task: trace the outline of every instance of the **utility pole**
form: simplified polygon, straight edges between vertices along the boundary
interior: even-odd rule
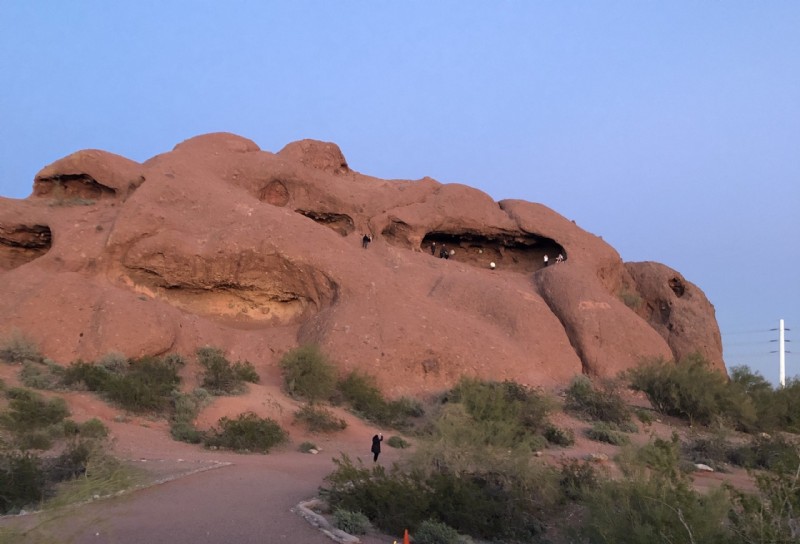
[[[781,388],[785,387],[785,343],[784,320],[780,318],[779,323],[779,346],[778,350],[779,352],[780,369],[779,378]]]

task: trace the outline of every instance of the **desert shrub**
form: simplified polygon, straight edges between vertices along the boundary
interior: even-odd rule
[[[770,473],[755,475],[759,493],[755,495],[733,490],[733,506],[729,515],[732,531],[737,537],[738,542],[747,543],[794,544],[800,540],[800,466],[795,470],[778,474]]]
[[[5,514],[17,511],[28,505],[41,501],[44,497],[46,486],[46,477],[39,458],[29,453],[9,452],[0,452],[0,504],[0,514]]]
[[[102,439],[108,437],[108,429],[102,421],[96,418],[92,418],[81,424],[79,426],[78,432],[81,437],[92,439]]]
[[[235,419],[224,417],[219,420],[218,426],[205,436],[205,446],[229,449],[240,452],[255,452],[268,453],[271,448],[288,440],[288,434],[273,420],[269,418],[261,418],[252,412],[246,412],[241,414]]]
[[[565,392],[566,396],[565,408],[569,411],[587,419],[595,421],[602,421],[617,424],[623,424],[629,422],[631,418],[631,412],[619,394],[613,382],[607,382],[601,387],[596,387],[587,376],[576,376]]]
[[[6,392],[9,402],[8,408],[0,417],[0,425],[15,433],[23,433],[46,428],[60,423],[70,414],[65,401],[61,398],[46,399],[34,391],[20,388],[13,388]]]
[[[61,384],[64,373],[64,369],[58,365],[49,361],[39,362],[27,360],[22,363],[22,368],[20,372],[20,380],[26,387],[38,389],[49,390],[55,389]]]
[[[647,444],[634,451],[632,461],[640,466],[644,466],[655,473],[671,481],[682,481],[686,475],[688,467],[683,461],[681,443],[678,434],[674,433],[669,440],[655,437]]]
[[[364,535],[371,528],[371,524],[367,516],[360,512],[354,512],[340,509],[336,509],[333,514],[333,523],[335,527],[352,535]]]
[[[736,465],[748,468],[763,469],[779,473],[793,470],[800,465],[800,450],[798,446],[781,435],[772,436],[768,435],[761,435],[754,438],[747,444],[732,448],[728,452],[728,460]]]
[[[326,408],[309,404],[304,406],[294,414],[294,419],[298,422],[303,423],[310,432],[323,432],[328,433],[342,430],[346,428],[347,424],[345,420],[336,417],[334,413]]]
[[[518,383],[509,381],[501,382],[482,381],[467,378],[463,378],[448,394],[447,401],[463,404],[471,416],[478,421],[514,421],[529,431],[534,432],[542,429],[547,421],[547,416],[552,404],[544,397]]]
[[[583,503],[586,507],[586,520],[578,530],[583,542],[590,544],[616,542],[624,542],[628,544],[650,544],[654,542],[685,543],[729,543],[731,535],[725,524],[729,503],[723,491],[719,490],[703,495],[698,494],[683,482],[674,482],[661,477],[638,474],[619,480],[603,480],[596,489],[586,494]]]
[[[0,358],[8,363],[19,364],[23,363],[27,361],[34,362],[42,362],[43,358],[40,353],[35,343],[18,330],[13,330],[0,344]]]
[[[635,409],[634,413],[639,421],[643,424],[647,426],[651,425],[654,421],[653,415],[647,410],[639,408],[641,409]]]
[[[338,382],[338,388],[344,399],[358,415],[370,421],[386,426],[398,428],[407,427],[409,418],[418,417],[424,413],[421,404],[412,399],[404,398],[388,401],[384,398],[373,376],[368,375],[353,371]]]
[[[315,444],[311,442],[306,441],[304,442],[303,442],[299,445],[298,450],[303,453],[310,453],[312,449],[313,450],[317,450],[317,446]]]
[[[81,360],[77,360],[69,365],[64,371],[62,378],[63,385],[69,388],[74,388],[81,385],[90,391],[105,391],[112,374],[107,368],[87,362]]]
[[[244,382],[252,383],[256,384],[260,382],[260,378],[253,364],[248,361],[236,361],[232,366],[234,373],[238,379]]]
[[[399,533],[405,528],[416,528],[427,519],[438,519],[462,533],[486,539],[529,540],[543,531],[542,520],[548,515],[548,499],[542,492],[548,488],[546,473],[539,469],[531,472],[528,464],[523,472],[508,471],[498,465],[486,470],[458,473],[442,467],[436,470],[424,471],[420,468],[403,471],[396,466],[387,471],[382,465],[375,465],[370,469],[353,463],[344,454],[341,459],[334,459],[337,469],[325,478],[328,485],[323,491],[332,507],[362,512],[375,524],[383,530],[392,533]]]
[[[575,459],[570,459],[562,463],[560,473],[559,485],[566,499],[574,501],[579,500],[587,493],[597,488],[600,482],[600,478],[598,472],[592,464],[588,462]]]
[[[178,374],[179,366],[174,359],[147,357],[131,360],[126,372],[121,375],[109,373],[101,389],[109,399],[126,409],[135,412],[153,412],[162,411],[169,406],[172,394],[178,387],[180,383],[180,378]]]
[[[202,374],[202,387],[215,395],[224,395],[239,394],[244,391],[244,382],[249,381],[253,383],[258,383],[258,376],[253,366],[248,362],[238,362],[232,365],[220,349],[211,347],[203,347],[197,349],[198,362],[204,370]]]
[[[101,357],[97,362],[97,366],[101,367],[115,374],[122,374],[127,370],[129,363],[128,358],[123,354],[119,352],[109,352]]]
[[[597,422],[590,428],[585,431],[585,435],[589,438],[593,440],[619,446],[624,445],[629,443],[629,438],[617,430],[609,424],[604,422]]]
[[[401,437],[396,435],[393,435],[387,439],[387,445],[394,448],[399,449],[404,449],[410,447],[410,443],[405,440]]]
[[[48,481],[53,483],[65,481],[85,473],[89,458],[93,452],[92,443],[86,440],[78,440],[69,443],[65,449],[58,457],[49,460],[44,466]]]
[[[414,542],[418,544],[459,544],[460,540],[460,535],[455,529],[443,523],[432,520],[424,520],[417,528],[414,532]]]
[[[756,412],[752,400],[735,388],[729,387],[726,377],[723,373],[713,370],[705,359],[698,355],[693,355],[674,363],[657,360],[651,361],[631,370],[628,375],[633,388],[644,392],[656,410],[662,413],[687,419],[691,423],[708,425],[719,419],[726,420],[738,428],[745,430],[753,427],[756,417]]]
[[[800,432],[800,379],[789,379],[784,387],[774,389],[771,384],[758,373],[754,373],[747,366],[737,366],[730,369],[730,387],[750,399],[754,406],[757,417],[753,426],[756,430],[765,431],[775,431],[779,430],[796,433]]]
[[[693,463],[700,463],[708,465],[718,471],[726,470],[726,463],[730,462],[732,453],[734,447],[728,440],[723,430],[721,430],[713,434],[706,436],[694,436],[682,444],[682,449],[683,455]]]
[[[193,423],[202,408],[210,402],[210,395],[205,389],[199,388],[188,394],[174,391],[172,399],[174,408],[172,417],[170,421],[170,432],[172,437],[176,440],[189,443],[197,444],[203,442],[205,436],[203,432],[197,429]]]
[[[280,364],[283,374],[284,384],[290,396],[303,398],[311,402],[329,399],[333,394],[336,384],[335,368],[317,346],[311,345],[305,345],[289,351],[282,358]]]
[[[564,447],[572,446],[575,441],[574,432],[570,429],[562,429],[552,425],[547,425],[544,430],[543,435],[548,443]]]

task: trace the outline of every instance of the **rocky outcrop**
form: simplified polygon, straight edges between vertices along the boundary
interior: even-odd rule
[[[35,178],[33,195],[24,201],[0,201],[0,334],[18,328],[36,340],[47,356],[65,364],[76,358],[94,360],[112,350],[135,356],[176,351],[191,356],[198,345],[213,345],[254,363],[262,374],[275,377],[280,354],[303,342],[318,342],[344,372],[355,368],[376,376],[381,386],[394,395],[439,391],[465,375],[545,385],[563,383],[576,374],[612,375],[648,357],[675,358],[697,350],[724,370],[713,308],[699,289],[673,271],[653,263],[624,263],[612,247],[541,204],[512,200],[497,202],[474,188],[432,180],[381,180],[353,171],[336,144],[306,140],[289,144],[277,153],[262,151],[253,141],[232,134],[220,133],[195,137],[141,164],[101,151],[81,151],[47,166]],[[365,233],[374,239],[365,250],[360,242]]]

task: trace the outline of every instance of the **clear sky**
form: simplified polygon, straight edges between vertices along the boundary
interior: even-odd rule
[[[424,176],[478,187],[496,199],[518,198],[545,204],[613,245],[626,261],[658,261],[674,268],[703,289],[715,306],[728,366],[747,364],[774,383],[778,378],[777,333],[778,319],[785,318],[788,331],[787,375],[800,377],[800,1],[432,1],[134,1],[0,0],[0,196],[28,197],[37,170],[78,149],[100,148],[141,162],[196,134],[230,131],[252,139],[265,150],[277,151],[292,140],[311,138],[338,143],[353,170],[384,178],[418,179]]]

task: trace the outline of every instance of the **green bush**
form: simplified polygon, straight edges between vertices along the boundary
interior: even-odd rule
[[[61,398],[46,399],[34,391],[20,388],[13,388],[5,392],[9,400],[8,410],[0,415],[0,425],[15,433],[24,433],[39,429],[43,429],[60,423],[70,414],[65,401]]]
[[[345,401],[349,403],[353,410],[363,418],[381,425],[398,428],[406,427],[410,418],[421,416],[424,412],[420,403],[412,399],[402,398],[392,401],[387,401],[383,396],[373,376],[368,375],[353,371],[338,383],[338,387]]]
[[[565,409],[587,419],[595,421],[602,421],[617,424],[623,424],[629,422],[631,418],[631,412],[620,396],[613,382],[606,382],[602,388],[597,388],[587,376],[577,376],[572,381],[565,393],[566,397]]]
[[[421,523],[414,532],[414,542],[417,544],[459,544],[460,540],[460,535],[456,530],[443,523],[432,520],[426,520]]]
[[[800,508],[800,467],[794,471],[777,474],[770,473],[756,475],[758,494],[750,494],[733,490],[733,505],[729,514],[732,531],[736,536],[738,542],[747,543],[796,544],[800,535],[800,529],[798,525]]]
[[[775,436],[761,435],[753,439],[747,444],[728,450],[728,460],[733,464],[747,468],[768,470],[778,473],[791,471],[800,466],[800,447],[779,434]]]
[[[531,472],[515,472],[497,464],[486,470],[457,473],[444,467],[427,472],[415,468],[405,473],[396,466],[389,471],[379,464],[369,469],[352,463],[344,454],[341,459],[334,459],[337,469],[325,479],[330,486],[322,490],[332,507],[362,512],[381,529],[390,533],[400,533],[405,528],[416,528],[430,518],[438,519],[462,533],[485,539],[499,540],[503,539],[529,541],[543,532],[542,520],[549,516],[548,478],[541,468]]]
[[[558,446],[567,447],[572,446],[575,441],[574,432],[570,429],[561,429],[553,425],[547,425],[544,430],[543,435],[547,442]]]
[[[194,422],[201,409],[210,402],[210,395],[205,389],[199,388],[189,394],[174,392],[172,398],[174,407],[173,414],[170,424],[170,431],[171,435],[175,440],[190,443],[197,444],[203,442],[205,437],[204,433],[195,427]]]
[[[629,438],[623,434],[619,432],[613,427],[607,423],[603,422],[598,422],[585,431],[585,435],[589,438],[593,440],[619,446],[627,444],[630,442]]]
[[[563,462],[561,467],[559,485],[566,499],[574,501],[578,500],[584,497],[586,493],[594,490],[599,486],[600,480],[599,474],[593,465],[588,462],[575,459],[570,459]]]
[[[102,421],[96,418],[92,418],[80,425],[80,431],[79,429],[80,436],[91,439],[102,439],[108,437],[108,429]]]
[[[590,544],[605,544],[613,542],[623,542],[627,544],[677,543],[686,544],[701,543],[720,544],[733,542],[725,523],[729,504],[724,492],[720,490],[701,495],[695,492],[687,485],[655,477],[637,475],[618,480],[604,480],[597,489],[587,494],[583,502],[586,507],[586,519],[578,529],[580,541]]]
[[[107,368],[79,360],[69,365],[64,371],[62,378],[62,384],[71,389],[77,386],[84,386],[87,390],[101,392],[106,390],[108,382],[111,378],[112,374]]]
[[[306,399],[310,402],[315,402],[330,399],[335,390],[336,382],[335,368],[317,346],[311,345],[305,345],[289,351],[282,358],[280,364],[283,374],[284,384],[288,393],[292,396]]]
[[[336,417],[334,413],[327,409],[319,406],[309,405],[305,405],[295,413],[294,420],[305,425],[310,432],[321,432],[328,433],[342,430],[346,428],[347,424],[345,420]]]
[[[245,388],[244,384],[247,380],[252,383],[257,383],[259,378],[252,364],[246,361],[233,364],[226,358],[220,349],[211,347],[203,347],[197,349],[198,362],[204,370],[202,376],[202,387],[206,389],[215,395],[229,395],[242,393]]]
[[[698,355],[685,358],[676,363],[654,360],[633,369],[628,373],[633,388],[644,392],[656,410],[662,413],[687,419],[691,423],[708,425],[720,419],[728,421],[739,429],[746,430],[754,427],[756,419],[756,411],[751,399],[740,390],[729,386],[726,377],[723,373],[713,370],[705,359]]]
[[[303,442],[299,445],[298,450],[303,453],[310,453],[312,449],[313,450],[317,450],[318,451],[317,447],[314,443],[306,441],[304,442]]]
[[[65,369],[62,383],[68,387],[82,386],[89,390],[101,393],[109,400],[126,409],[135,412],[155,412],[162,411],[168,407],[173,391],[177,390],[180,383],[178,372],[183,363],[180,357],[168,355],[162,358],[148,357],[132,360],[123,364],[117,356],[105,356],[103,365],[96,365],[78,360]]]
[[[155,412],[162,411],[169,407],[173,391],[177,390],[180,383],[180,378],[178,374],[179,366],[175,359],[145,357],[140,359],[131,360],[126,373],[122,375],[113,374],[109,373],[108,378],[102,387],[108,398],[128,410],[135,412]]]
[[[15,512],[31,504],[36,503],[44,499],[46,487],[45,473],[39,458],[29,453],[7,452],[0,452],[0,504],[0,514],[5,514]]]
[[[8,337],[6,337],[0,345],[0,359],[8,363],[19,364],[29,361],[42,363],[43,359],[35,343],[18,330],[14,330]]]
[[[354,512],[340,509],[336,509],[333,514],[333,523],[335,527],[352,535],[364,535],[371,528],[371,524],[368,518],[362,512]]]
[[[252,363],[248,361],[237,361],[232,366],[234,373],[238,379],[244,382],[252,383],[256,384],[260,382],[260,378]]]
[[[387,445],[393,448],[402,449],[408,448],[411,444],[399,436],[395,435],[387,438]]]
[[[206,446],[229,449],[240,452],[255,452],[268,453],[271,448],[284,442],[288,439],[288,434],[273,420],[269,418],[261,418],[251,411],[240,414],[235,420],[224,417],[219,420],[218,427],[209,432],[205,439]]]
[[[478,421],[515,421],[522,427],[532,432],[541,431],[547,422],[547,415],[551,408],[551,403],[544,397],[517,383],[509,381],[500,382],[484,381],[467,378],[463,378],[450,392],[447,397],[447,401],[463,404],[471,416]]]
[[[755,429],[762,431],[782,431],[800,433],[800,379],[789,379],[783,388],[774,389],[771,384],[758,373],[753,373],[746,365],[731,368],[730,375],[730,387],[741,395],[745,395],[752,402],[755,407],[756,416]]]
[[[22,368],[20,372],[20,379],[23,385],[30,388],[49,390],[56,389],[62,382],[64,373],[64,369],[55,363],[45,361],[41,363],[35,361],[27,360],[22,363]]]

